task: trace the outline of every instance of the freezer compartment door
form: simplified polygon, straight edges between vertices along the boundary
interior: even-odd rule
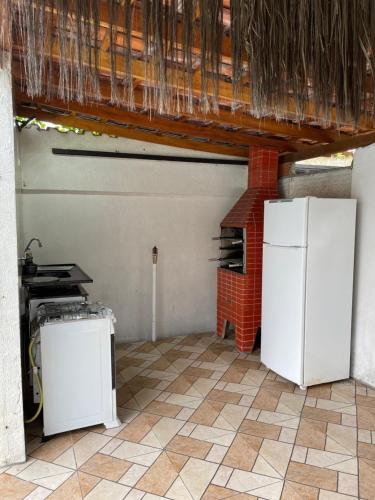
[[[274,245],[285,246],[297,246],[301,247],[306,246],[307,232],[307,222],[308,198],[296,198],[294,199],[270,200],[265,202],[264,221],[264,242]]]
[[[304,329],[305,279],[306,248],[278,247],[265,244],[263,248],[263,270],[262,303],[261,356],[261,360],[267,367],[285,378],[303,386],[303,353]]]

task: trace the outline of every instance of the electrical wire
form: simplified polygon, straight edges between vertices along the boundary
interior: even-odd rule
[[[42,386],[38,371],[38,367],[36,366],[35,361],[33,354],[33,347],[37,337],[37,334],[31,338],[28,350],[30,362],[34,378],[36,381],[38,387],[40,398],[38,407],[34,415],[30,418],[25,420],[25,424],[31,423],[35,421],[39,415],[42,409],[43,405],[43,393]]]

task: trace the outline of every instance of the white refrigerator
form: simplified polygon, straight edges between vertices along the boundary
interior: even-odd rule
[[[261,360],[269,369],[304,388],[313,385],[348,378],[350,366],[351,324],[356,205],[356,199],[330,199],[307,197],[265,201],[263,257],[262,299]]]

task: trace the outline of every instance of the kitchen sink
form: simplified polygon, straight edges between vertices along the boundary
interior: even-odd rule
[[[49,277],[64,278],[68,278],[72,275],[67,271],[54,269],[55,270],[48,270],[42,269],[44,270],[37,270],[36,276],[39,277]]]

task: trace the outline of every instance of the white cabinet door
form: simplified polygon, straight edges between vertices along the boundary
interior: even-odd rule
[[[300,385],[303,385],[303,354],[305,287],[305,271],[306,249],[293,247],[278,247],[265,244],[263,250],[262,316],[261,341],[261,361],[269,368],[278,374]]]
[[[309,198],[296,198],[294,199],[270,200],[265,202],[264,223],[264,242],[274,245],[285,246],[306,246],[307,230],[307,215]]]

